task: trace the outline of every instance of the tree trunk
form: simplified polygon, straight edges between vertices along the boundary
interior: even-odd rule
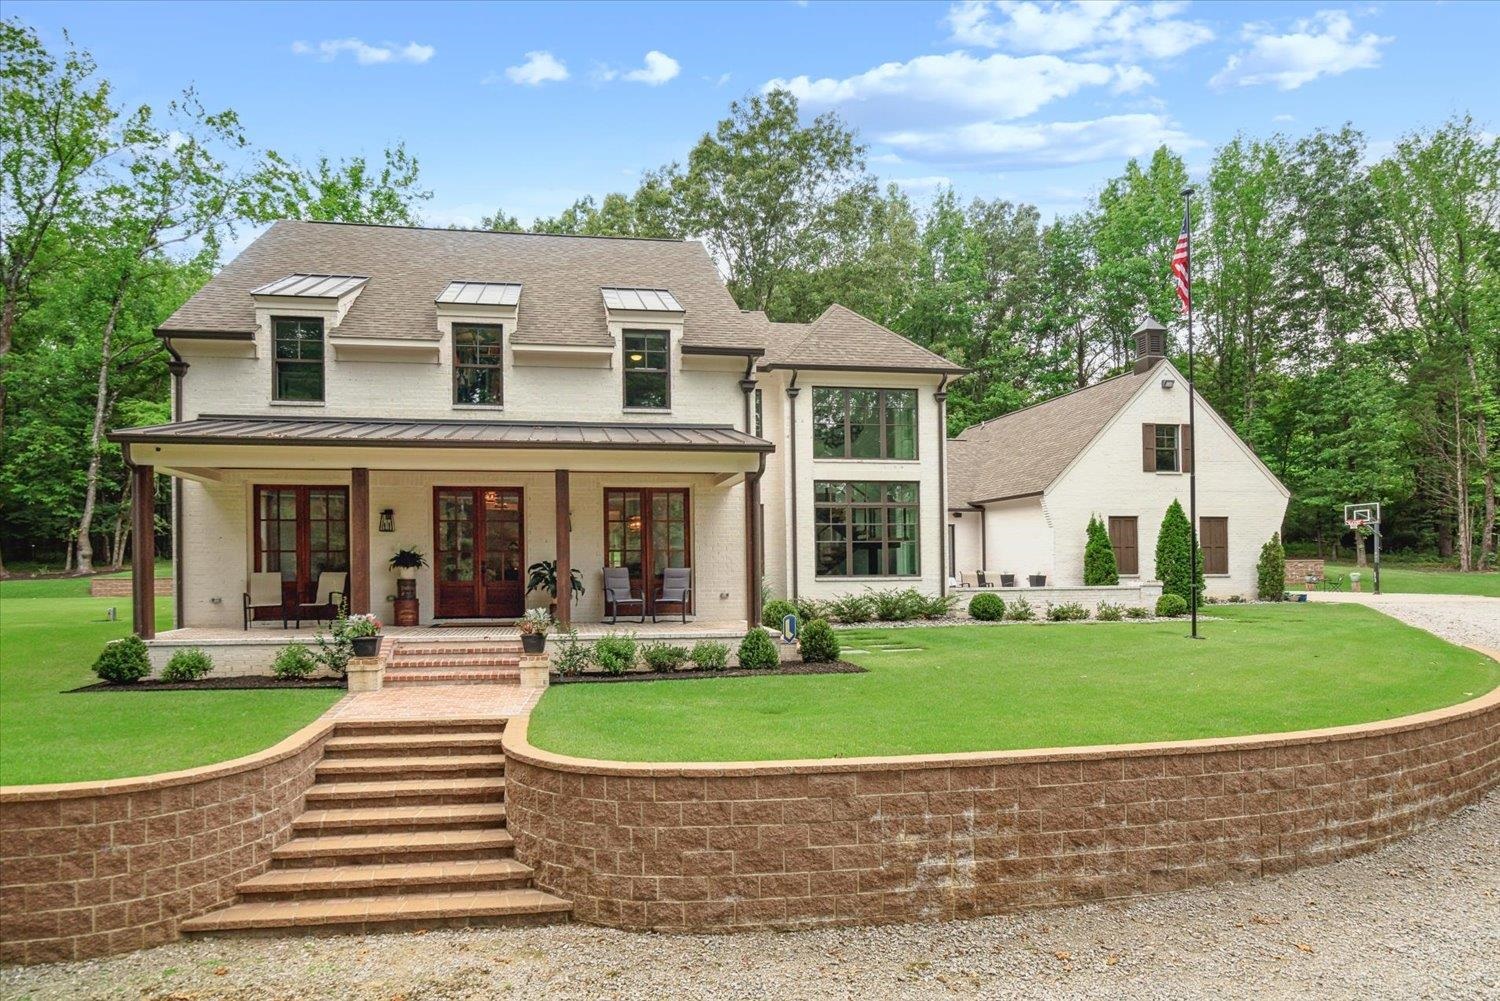
[[[102,458],[102,448],[105,424],[113,401],[108,389],[112,355],[113,336],[122,307],[129,279],[128,272],[120,277],[101,338],[101,359],[97,383],[95,411],[91,429],[89,459],[86,475],[86,488],[84,505],[78,528],[78,553],[76,573],[81,575],[93,572],[93,548],[90,536],[97,499],[99,475]]]
[[[1471,382],[1476,395],[1476,439],[1475,460],[1483,471],[1483,517],[1479,550],[1479,569],[1488,569],[1493,565],[1496,552],[1496,493],[1494,468],[1491,462],[1485,409],[1483,404],[1482,391],[1472,348],[1465,353]]]
[[[1457,535],[1456,544],[1459,551],[1459,568],[1462,573],[1472,571],[1472,521],[1469,506],[1467,469],[1463,446],[1463,428],[1459,397],[1455,393],[1453,401],[1453,416],[1455,435],[1455,472],[1452,497],[1457,524]]]

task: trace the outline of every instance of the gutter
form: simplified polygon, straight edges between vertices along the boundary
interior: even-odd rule
[[[739,383],[740,388],[743,394],[744,422],[744,430],[746,434],[753,434],[752,427],[752,397],[757,381],[753,378],[757,355],[746,355],[746,371]]]
[[[791,601],[797,602],[799,590],[799,549],[798,542],[801,527],[798,520],[798,465],[797,460],[799,440],[796,419],[796,400],[801,391],[796,385],[800,372],[793,368],[791,381],[786,390],[789,402],[790,476],[791,490],[788,523],[792,526],[791,539]]]
[[[174,476],[172,482],[172,572],[174,603],[173,628],[182,628],[184,624],[185,597],[184,593],[185,567],[183,540],[183,478]],[[183,420],[184,402],[184,381],[189,365],[175,347],[170,337],[163,336],[163,345],[171,357],[168,366],[172,379],[172,412],[174,422],[179,423]]]
[[[939,572],[940,596],[947,596],[947,537],[946,458],[946,431],[945,406],[948,395],[946,388],[950,377],[945,373],[933,397],[937,408],[938,462],[938,516]]]

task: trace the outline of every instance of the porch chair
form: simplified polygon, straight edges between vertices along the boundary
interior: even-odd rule
[[[315,593],[315,600],[310,603],[297,603],[295,615],[296,625],[300,628],[302,618],[309,617],[320,623],[325,617],[330,620],[335,619],[346,598],[347,572],[325,572],[319,573]]]
[[[971,589],[977,589],[980,585],[978,575],[975,571],[964,571],[960,573],[961,584],[964,588]]]
[[[668,568],[663,570],[662,583],[655,596],[652,616],[653,622],[657,622],[656,607],[662,604],[675,604],[680,607],[682,623],[686,624],[688,608],[691,600],[691,568]]]
[[[279,572],[269,572],[252,572],[249,576],[249,586],[247,591],[243,593],[243,602],[244,630],[247,631],[256,610],[266,608],[279,608],[283,629],[287,628],[287,613],[282,591],[282,578]]]
[[[979,570],[977,573],[977,583],[980,588],[992,588],[995,586],[991,575],[986,570]]]
[[[605,613],[610,616],[610,625],[617,624],[620,606],[635,607],[639,609],[639,622],[644,623],[645,617],[645,595],[632,593],[628,568],[622,567],[607,567],[603,569]]]

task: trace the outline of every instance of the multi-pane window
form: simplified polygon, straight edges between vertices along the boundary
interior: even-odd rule
[[[1156,424],[1155,429],[1155,452],[1156,460],[1155,467],[1157,472],[1179,472],[1179,427],[1174,424]]]
[[[256,486],[255,491],[255,570],[280,573],[286,589],[299,600],[312,600],[320,573],[343,572],[348,571],[348,488],[341,486]]]
[[[918,484],[910,482],[815,481],[814,488],[816,575],[820,577],[866,576],[913,576],[919,574],[919,523]]]
[[[917,394],[915,390],[899,390],[815,387],[813,391],[814,456],[820,458],[915,459],[916,455]]]
[[[454,404],[496,407],[502,405],[503,347],[503,328],[499,326],[468,324],[453,324],[453,338]]]
[[[324,401],[324,344],[322,319],[313,318],[284,318],[273,318],[274,399],[280,401],[319,402]]]
[[[623,334],[623,361],[624,407],[629,408],[652,409],[668,409],[670,405],[670,355],[667,331],[625,330]]]

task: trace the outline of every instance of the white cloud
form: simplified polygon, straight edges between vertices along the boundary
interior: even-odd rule
[[[659,86],[678,76],[680,72],[680,65],[677,60],[657,50],[647,52],[644,58],[644,65],[640,68],[623,73],[622,78],[627,81],[643,83],[653,86]]]
[[[1085,121],[1011,124],[995,122],[981,122],[945,129],[900,131],[878,136],[878,140],[921,159],[968,162],[1010,167],[1051,167],[1146,155],[1164,143],[1179,151],[1203,146],[1164,116],[1152,114],[1121,114]]]
[[[1295,121],[1295,116],[1285,113],[1281,113],[1273,116],[1272,121],[1275,123],[1289,123]]]
[[[710,83],[716,87],[722,87],[730,81],[732,75],[728,72],[725,72],[716,77],[703,77],[704,81]]]
[[[1337,75],[1353,70],[1379,66],[1382,48],[1394,39],[1369,32],[1355,37],[1353,21],[1346,11],[1324,10],[1294,23],[1289,34],[1272,34],[1270,26],[1260,23],[1245,24],[1242,34],[1250,48],[1230,56],[1224,67],[1209,81],[1214,87],[1266,85],[1271,84],[1282,90],[1293,90],[1320,77]]]
[[[378,65],[398,62],[417,64],[427,63],[435,54],[435,47],[414,42],[409,42],[403,45],[389,42],[381,45],[371,45],[357,38],[351,38],[325,40],[312,44],[299,40],[292,43],[292,52],[301,55],[312,55],[325,62],[333,61],[344,53],[352,54],[359,65]]]
[[[1123,65],[1115,67],[1115,80],[1111,88],[1112,92],[1119,94],[1124,93],[1132,93],[1146,86],[1154,85],[1156,81],[1153,75],[1141,67],[1133,65]]]
[[[1030,115],[1050,101],[1071,95],[1084,87],[1105,85],[1116,79],[1116,72],[1103,64],[1071,62],[1048,55],[1017,57],[1001,54],[978,58],[962,51],[941,55],[924,55],[905,62],[889,62],[852,77],[813,79],[805,75],[768,81],[764,89],[786,88],[805,104],[824,106],[866,101],[875,102],[886,112],[902,101],[979,113],[991,118],[1010,119]]]
[[[504,70],[505,77],[514,83],[529,86],[539,86],[544,83],[566,81],[570,76],[564,63],[545,50],[526,52],[526,61],[520,65],[508,67]]]
[[[1121,2],[1117,0],[1088,0],[1084,2],[1060,2],[1056,0],[967,0],[951,6],[946,17],[953,39],[961,44],[1025,52],[1058,53],[1080,51],[1087,57],[1170,59],[1211,40],[1215,35],[1206,25],[1174,16],[1186,9],[1186,3],[1162,1],[1147,3]]]

